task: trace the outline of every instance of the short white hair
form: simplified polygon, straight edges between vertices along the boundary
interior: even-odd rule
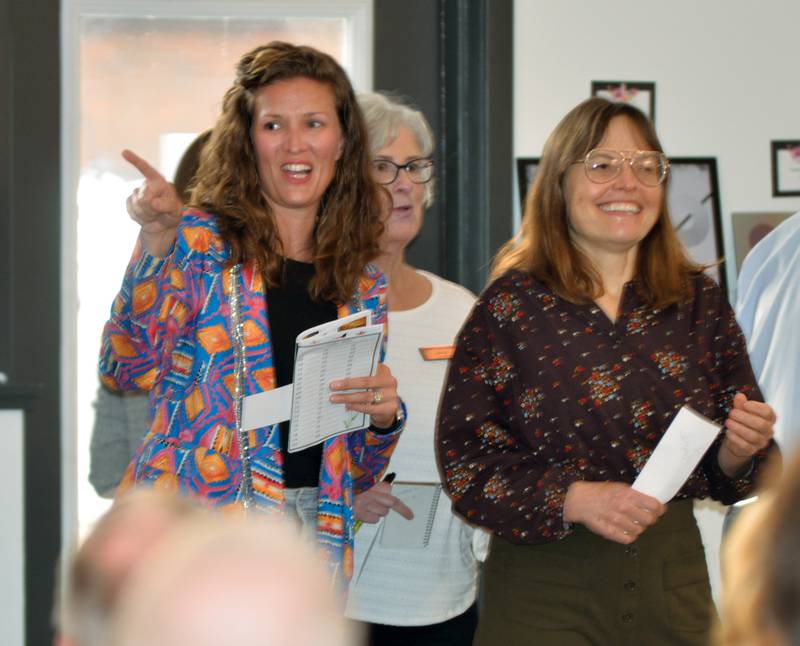
[[[398,135],[401,128],[407,128],[414,137],[420,149],[422,157],[429,158],[433,155],[435,146],[433,132],[426,118],[421,112],[399,98],[379,93],[360,93],[357,98],[365,120],[368,132],[370,152],[372,158],[383,148],[390,144]],[[435,177],[425,184],[424,207],[428,207],[433,203]]]
[[[195,501],[183,496],[146,487],[137,487],[118,497],[112,506],[98,521],[88,536],[70,557],[63,590],[57,586],[53,614],[54,626],[58,634],[77,646],[107,646],[109,626],[117,598],[131,575],[152,550],[181,524],[210,513]]]

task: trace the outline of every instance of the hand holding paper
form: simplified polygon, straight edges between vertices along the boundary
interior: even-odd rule
[[[768,404],[752,400],[748,400],[744,394],[737,392],[733,402],[733,406],[725,423],[726,429],[725,438],[720,449],[719,458],[720,466],[727,476],[732,477],[745,466],[756,453],[768,445],[774,434],[775,412]]]
[[[633,489],[652,496],[665,504],[672,499],[684,484],[719,433],[720,427],[687,406],[683,406],[659,442],[648,461],[632,485]]]
[[[394,418],[397,408],[396,382],[388,369],[379,369],[378,364],[383,333],[383,325],[371,325],[371,313],[366,310],[309,329],[298,335],[295,349],[294,378],[292,384],[264,392],[246,396],[242,405],[242,426],[245,431],[291,420],[288,451],[294,452],[319,443],[335,435],[364,428],[369,425],[368,414],[375,413],[389,417],[388,426]],[[334,401],[330,394],[331,381],[343,384],[343,388],[372,388],[372,392],[340,393],[341,401]],[[342,403],[358,398],[370,400],[367,404],[343,406]]]
[[[666,503],[674,497],[687,480],[719,433],[720,427],[685,405],[677,414],[632,486],[618,482],[574,482],[568,489],[564,505],[564,521],[579,522],[595,533],[620,543],[627,544],[633,542],[648,527],[655,523],[666,510]]]
[[[329,384],[334,393],[330,398],[331,402],[337,404],[345,404],[346,410],[361,412],[370,415],[371,423],[380,428],[389,428],[396,418],[398,407],[397,382],[388,366],[379,363],[375,376],[359,377],[335,381]],[[345,392],[354,390],[357,392]]]
[[[667,507],[654,498],[637,491],[627,484],[620,482],[595,482],[579,481],[571,484],[568,489],[564,505],[563,517],[565,521],[579,523],[594,533],[607,539],[623,544],[630,544],[659,519]]]

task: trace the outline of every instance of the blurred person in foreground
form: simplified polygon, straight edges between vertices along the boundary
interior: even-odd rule
[[[438,487],[440,479],[435,460],[434,437],[436,413],[454,339],[475,300],[473,293],[434,274],[414,268],[406,260],[406,248],[420,233],[425,209],[432,204],[434,193],[433,133],[423,114],[398,100],[378,94],[362,94],[357,97],[367,123],[374,178],[387,189],[391,202],[382,239],[382,254],[376,261],[388,280],[389,321],[392,334],[387,347],[387,363],[391,364],[408,406],[407,429],[399,441],[388,468],[401,481],[421,482]],[[388,529],[376,523],[390,513],[406,513],[400,500],[392,494],[392,484],[381,482],[355,498],[356,517],[366,522],[357,533],[355,554],[358,577],[351,584],[346,615],[368,623],[369,645],[378,646],[413,644],[418,646],[470,644],[478,618],[476,605],[478,562],[473,551],[473,529],[452,513],[446,496],[437,498],[429,538],[425,546],[384,547],[381,534]]]
[[[66,573],[66,580],[63,590],[57,590],[54,614],[56,633],[55,646],[107,646],[109,642],[109,625],[112,612],[127,581],[141,565],[148,553],[177,527],[192,518],[203,516],[208,512],[186,498],[148,489],[139,489],[118,498],[111,507],[97,522],[70,560]]]
[[[145,184],[129,198],[129,212],[141,226],[139,240],[104,332],[99,368],[105,385],[114,389],[151,389],[152,425],[124,475],[120,490],[142,483],[193,495],[209,505],[288,515],[316,538],[334,576],[344,584],[352,573],[353,495],[379,481],[405,421],[391,370],[381,362],[375,375],[331,382],[330,402],[369,416],[369,427],[336,436],[301,451],[288,452],[289,422],[243,430],[241,410],[244,397],[292,383],[295,339],[303,330],[367,308],[374,323],[386,323],[386,280],[374,264],[382,231],[380,189],[372,178],[363,119],[346,73],[332,57],[309,47],[273,42],[250,51],[239,60],[235,81],[225,95],[221,114],[202,153],[189,206],[184,212],[173,187],[143,160],[126,150],[125,156],[145,177]]]
[[[744,508],[723,544],[722,559],[723,582],[720,608],[721,620],[716,632],[714,643],[720,646],[800,646],[800,567],[797,556],[800,551],[800,452],[795,452],[786,465],[780,480],[777,465],[772,474],[772,486],[761,491],[757,501]]]
[[[669,164],[650,120],[632,106],[592,97],[567,113],[546,142],[537,175],[526,201],[521,233],[499,251],[490,283],[461,331],[440,409],[437,450],[446,485],[456,510],[468,520],[494,532],[485,569],[485,593],[475,644],[553,644],[707,644],[713,613],[705,554],[693,512],[693,500],[710,496],[728,504],[750,494],[771,446],[775,413],[761,398],[735,317],[718,285],[689,260],[672,227],[666,203]],[[665,504],[630,487],[679,410],[685,405],[725,427],[674,499]]]
[[[361,642],[343,617],[340,603],[322,562],[309,543],[298,539],[296,532],[274,519],[252,516],[238,516],[221,523],[211,518],[196,519],[177,530],[154,551],[126,588],[116,609],[110,646],[217,646],[223,644],[240,646],[358,646]]]

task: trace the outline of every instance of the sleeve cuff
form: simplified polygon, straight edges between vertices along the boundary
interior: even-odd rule
[[[400,405],[397,412],[395,419],[391,426],[384,428],[377,427],[372,424],[369,425],[369,431],[379,435],[388,435],[399,432],[404,427],[406,419],[406,411],[407,411],[405,403],[401,400],[399,400]]]
[[[161,257],[151,255],[145,248],[140,239],[137,239],[136,246],[134,252],[134,260],[131,267],[131,274],[139,280],[148,278],[160,272],[168,258],[170,258],[174,251],[176,242],[174,242],[165,256]]]

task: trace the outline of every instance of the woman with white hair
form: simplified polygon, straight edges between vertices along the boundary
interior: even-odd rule
[[[436,495],[440,480],[434,453],[435,419],[449,357],[447,352],[474,302],[474,294],[460,286],[407,264],[405,250],[421,230],[424,210],[433,202],[434,137],[423,114],[399,101],[376,93],[358,96],[368,129],[374,178],[385,187],[391,199],[391,210],[386,213],[381,255],[376,262],[388,280],[387,298],[392,335],[389,340],[386,361],[391,367],[408,408],[407,427],[391,459],[388,471],[396,474],[396,482],[411,481],[435,492],[425,519],[429,527],[428,538],[415,546],[386,537],[391,531],[382,519],[390,513],[408,514],[399,496],[392,495],[392,485],[383,481],[355,498],[356,517],[364,522],[356,536],[355,551],[356,565],[347,608],[348,617],[369,623],[369,644],[385,646],[392,644],[471,644],[477,618],[476,606],[478,563],[472,549],[473,529],[452,513],[447,497]]]

